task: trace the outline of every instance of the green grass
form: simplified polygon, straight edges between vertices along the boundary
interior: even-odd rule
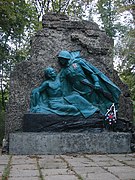
[[[7,180],[9,176],[11,167],[11,164],[12,156],[10,156],[9,159],[7,167],[5,168],[2,176],[2,180]]]
[[[39,174],[40,180],[44,180],[41,169],[39,163],[39,159],[40,158],[36,157],[37,167],[39,171]]]
[[[83,179],[74,169],[68,162],[69,161],[66,161],[64,157],[60,156],[60,157],[67,165],[67,169],[68,169],[73,172],[75,173],[75,175],[78,179],[79,180],[83,180]]]

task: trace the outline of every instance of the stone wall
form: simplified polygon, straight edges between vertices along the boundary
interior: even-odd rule
[[[33,38],[32,42],[31,59],[20,63],[16,66],[11,74],[10,91],[10,97],[9,102],[7,107],[6,126],[6,134],[22,129],[22,120],[23,114],[29,111],[29,107],[30,95],[31,90],[39,85],[44,79],[43,69],[48,66],[56,67],[59,72],[59,66],[56,57],[59,51],[64,50],[74,51],[75,50],[80,50],[82,57],[86,58],[91,63],[98,68],[103,72],[109,77],[121,88],[122,92],[120,99],[120,106],[119,115],[127,119],[132,120],[132,105],[127,86],[121,82],[117,74],[113,69],[113,65],[111,52],[113,44],[113,41],[106,35],[104,31],[101,31],[96,23],[89,21],[71,21],[67,16],[61,15],[52,14],[48,14],[43,16],[43,29],[36,33],[36,34]]]

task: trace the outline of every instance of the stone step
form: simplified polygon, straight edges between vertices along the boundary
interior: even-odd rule
[[[39,132],[41,133],[25,132],[19,132],[15,133],[10,133],[9,138],[9,154],[20,155],[44,154],[56,154],[77,153],[102,153],[100,154],[107,153],[130,153],[131,151],[130,145],[131,139],[131,135],[130,133],[126,133],[120,132],[119,133],[113,132],[91,133],[47,133]]]

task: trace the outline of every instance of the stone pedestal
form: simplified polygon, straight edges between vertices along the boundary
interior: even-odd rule
[[[47,114],[49,115],[38,113],[26,113],[28,114],[24,114],[23,121],[23,132],[85,132],[99,132],[103,131],[104,125],[104,121],[103,116],[97,113],[85,119],[84,117],[79,115],[77,116],[63,116],[55,115]]]
[[[129,133],[117,133],[113,132],[91,133],[58,133],[60,132],[54,133],[42,133],[25,132],[21,133],[10,133],[9,138],[9,154],[20,155],[45,154],[46,156],[47,154],[51,154],[55,155],[56,154],[77,153],[102,153],[100,154],[109,153],[130,153],[131,151],[130,145],[131,139],[131,134]]]

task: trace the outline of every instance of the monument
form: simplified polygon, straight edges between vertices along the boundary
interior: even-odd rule
[[[43,154],[48,153],[85,152],[117,153],[121,152],[130,152],[131,138],[129,131],[133,116],[131,100],[127,86],[123,84],[113,69],[112,59],[110,51],[113,44],[112,40],[104,32],[99,29],[98,25],[93,22],[87,21],[71,21],[66,15],[57,15],[52,13],[43,16],[43,29],[37,33],[33,39],[32,44],[31,59],[23,62],[17,65],[11,74],[10,97],[7,111],[6,124],[6,135],[9,135],[9,144],[12,140],[12,145],[9,145],[10,153],[22,154],[39,153]],[[118,110],[119,124],[115,130],[122,133],[114,133],[105,131],[104,121],[106,112],[112,105]],[[23,146],[30,147],[21,152],[22,146],[15,143],[24,142]],[[76,137],[80,139],[76,145],[77,147],[72,147],[75,143]],[[79,141],[84,143],[84,147],[80,149]],[[35,146],[32,145],[34,137],[36,139]],[[108,138],[113,139],[111,145]],[[104,145],[100,146],[102,140]],[[81,134],[84,130],[86,134]],[[110,148],[116,144],[115,148]],[[93,143],[96,139],[97,144]],[[57,75],[54,69],[59,73]],[[15,153],[15,145],[17,150]],[[93,134],[93,129],[96,130]],[[43,78],[45,74],[46,79]],[[30,143],[31,147],[27,144]],[[44,148],[47,147],[45,152]],[[127,133],[123,133],[125,130]],[[123,151],[121,148],[123,145]],[[35,151],[32,150],[34,147]]]

